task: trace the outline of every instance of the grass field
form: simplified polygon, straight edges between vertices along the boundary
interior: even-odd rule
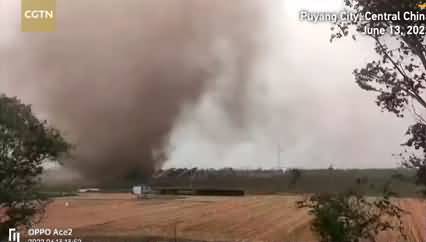
[[[46,215],[38,227],[63,228],[73,228],[76,236],[91,237],[116,238],[118,242],[121,238],[145,238],[149,237],[174,238],[203,241],[317,241],[309,228],[310,218],[306,211],[295,208],[295,202],[302,196],[280,196],[276,195],[235,197],[157,197],[147,200],[137,200],[128,194],[92,194],[88,193],[77,197],[69,197],[57,198],[48,206]],[[416,199],[404,199],[399,201],[400,205],[410,213],[404,219],[410,241],[426,241],[426,203]],[[396,237],[391,233],[380,235],[379,241],[397,241]]]

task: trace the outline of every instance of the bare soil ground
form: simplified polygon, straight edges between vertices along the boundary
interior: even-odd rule
[[[306,211],[295,208],[295,202],[303,197],[289,196],[257,196],[235,197],[158,197],[147,200],[137,200],[129,194],[85,194],[79,197],[58,198],[48,206],[46,214],[39,227],[62,228],[73,228],[76,234],[83,236],[140,237],[162,237],[175,238],[175,233],[178,238],[197,240],[220,241],[317,241],[309,227],[310,218]],[[410,241],[426,241],[426,203],[416,199],[405,199],[399,201],[400,205],[410,212],[404,219]],[[391,233],[380,235],[379,241],[397,241],[398,237]],[[70,206],[65,206],[67,201]]]

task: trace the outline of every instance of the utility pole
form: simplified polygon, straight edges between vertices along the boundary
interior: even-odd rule
[[[277,148],[277,163],[278,169],[281,169],[281,145],[279,142]]]
[[[281,145],[279,141],[277,148],[277,160],[278,170],[281,170]],[[282,192],[281,180],[280,178],[282,177],[278,177],[277,182],[278,180],[278,183],[277,192]]]

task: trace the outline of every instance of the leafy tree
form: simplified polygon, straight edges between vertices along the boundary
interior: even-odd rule
[[[49,127],[45,121],[38,120],[33,114],[30,106],[23,104],[16,98],[10,98],[4,95],[0,95],[0,238],[8,235],[8,228],[17,227],[23,225],[29,225],[34,215],[40,210],[45,199],[37,190],[43,168],[41,164],[45,161],[56,161],[69,150],[70,146],[63,138],[57,130]]]
[[[395,114],[398,118],[403,118],[405,114],[410,113],[413,118],[413,123],[406,133],[409,139],[404,145],[406,149],[401,155],[405,166],[417,169],[417,184],[426,185],[426,101],[424,93],[426,86],[426,54],[425,31],[416,31],[416,26],[420,26],[420,30],[426,26],[426,21],[382,20],[371,20],[362,19],[358,20],[339,21],[332,29],[331,40],[351,35],[355,40],[357,33],[374,40],[375,44],[374,50],[378,54],[378,58],[367,63],[365,67],[355,70],[354,74],[357,84],[364,90],[376,93],[377,97],[376,102],[381,109]],[[348,9],[363,17],[367,12],[380,14],[410,11],[414,13],[421,12],[426,13],[418,7],[425,1],[413,0],[344,0]],[[387,29],[386,34],[370,33],[365,33],[365,29],[379,29],[377,28]]]
[[[352,191],[348,192],[335,194],[324,194],[314,195],[303,201],[298,202],[298,208],[308,208],[311,215],[313,215],[312,230],[318,234],[321,242],[347,242],[374,241],[379,233],[385,231],[399,231],[402,238],[406,239],[403,229],[401,217],[404,211],[390,201],[389,195],[382,198],[366,198],[358,193]]]

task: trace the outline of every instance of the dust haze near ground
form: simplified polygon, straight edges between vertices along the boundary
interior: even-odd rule
[[[0,69],[0,86],[6,93],[20,96],[26,103],[32,103],[39,114],[61,129],[76,146],[73,161],[66,163],[89,177],[108,179],[141,173],[147,175],[167,161],[167,166],[234,167],[325,167],[332,164],[338,167],[388,167],[396,164],[391,155],[398,152],[406,124],[388,114],[382,114],[374,104],[372,96],[360,90],[353,81],[352,70],[372,58],[371,45],[365,41],[342,41],[333,45],[329,43],[329,26],[297,22],[297,9],[320,6],[309,0],[265,1],[258,0],[218,1],[177,0],[170,1],[138,0],[114,1],[110,0],[72,1],[58,0],[58,31],[51,34],[19,32],[18,5],[6,0],[0,1],[8,9],[0,19],[9,33],[0,43],[1,62]]]

